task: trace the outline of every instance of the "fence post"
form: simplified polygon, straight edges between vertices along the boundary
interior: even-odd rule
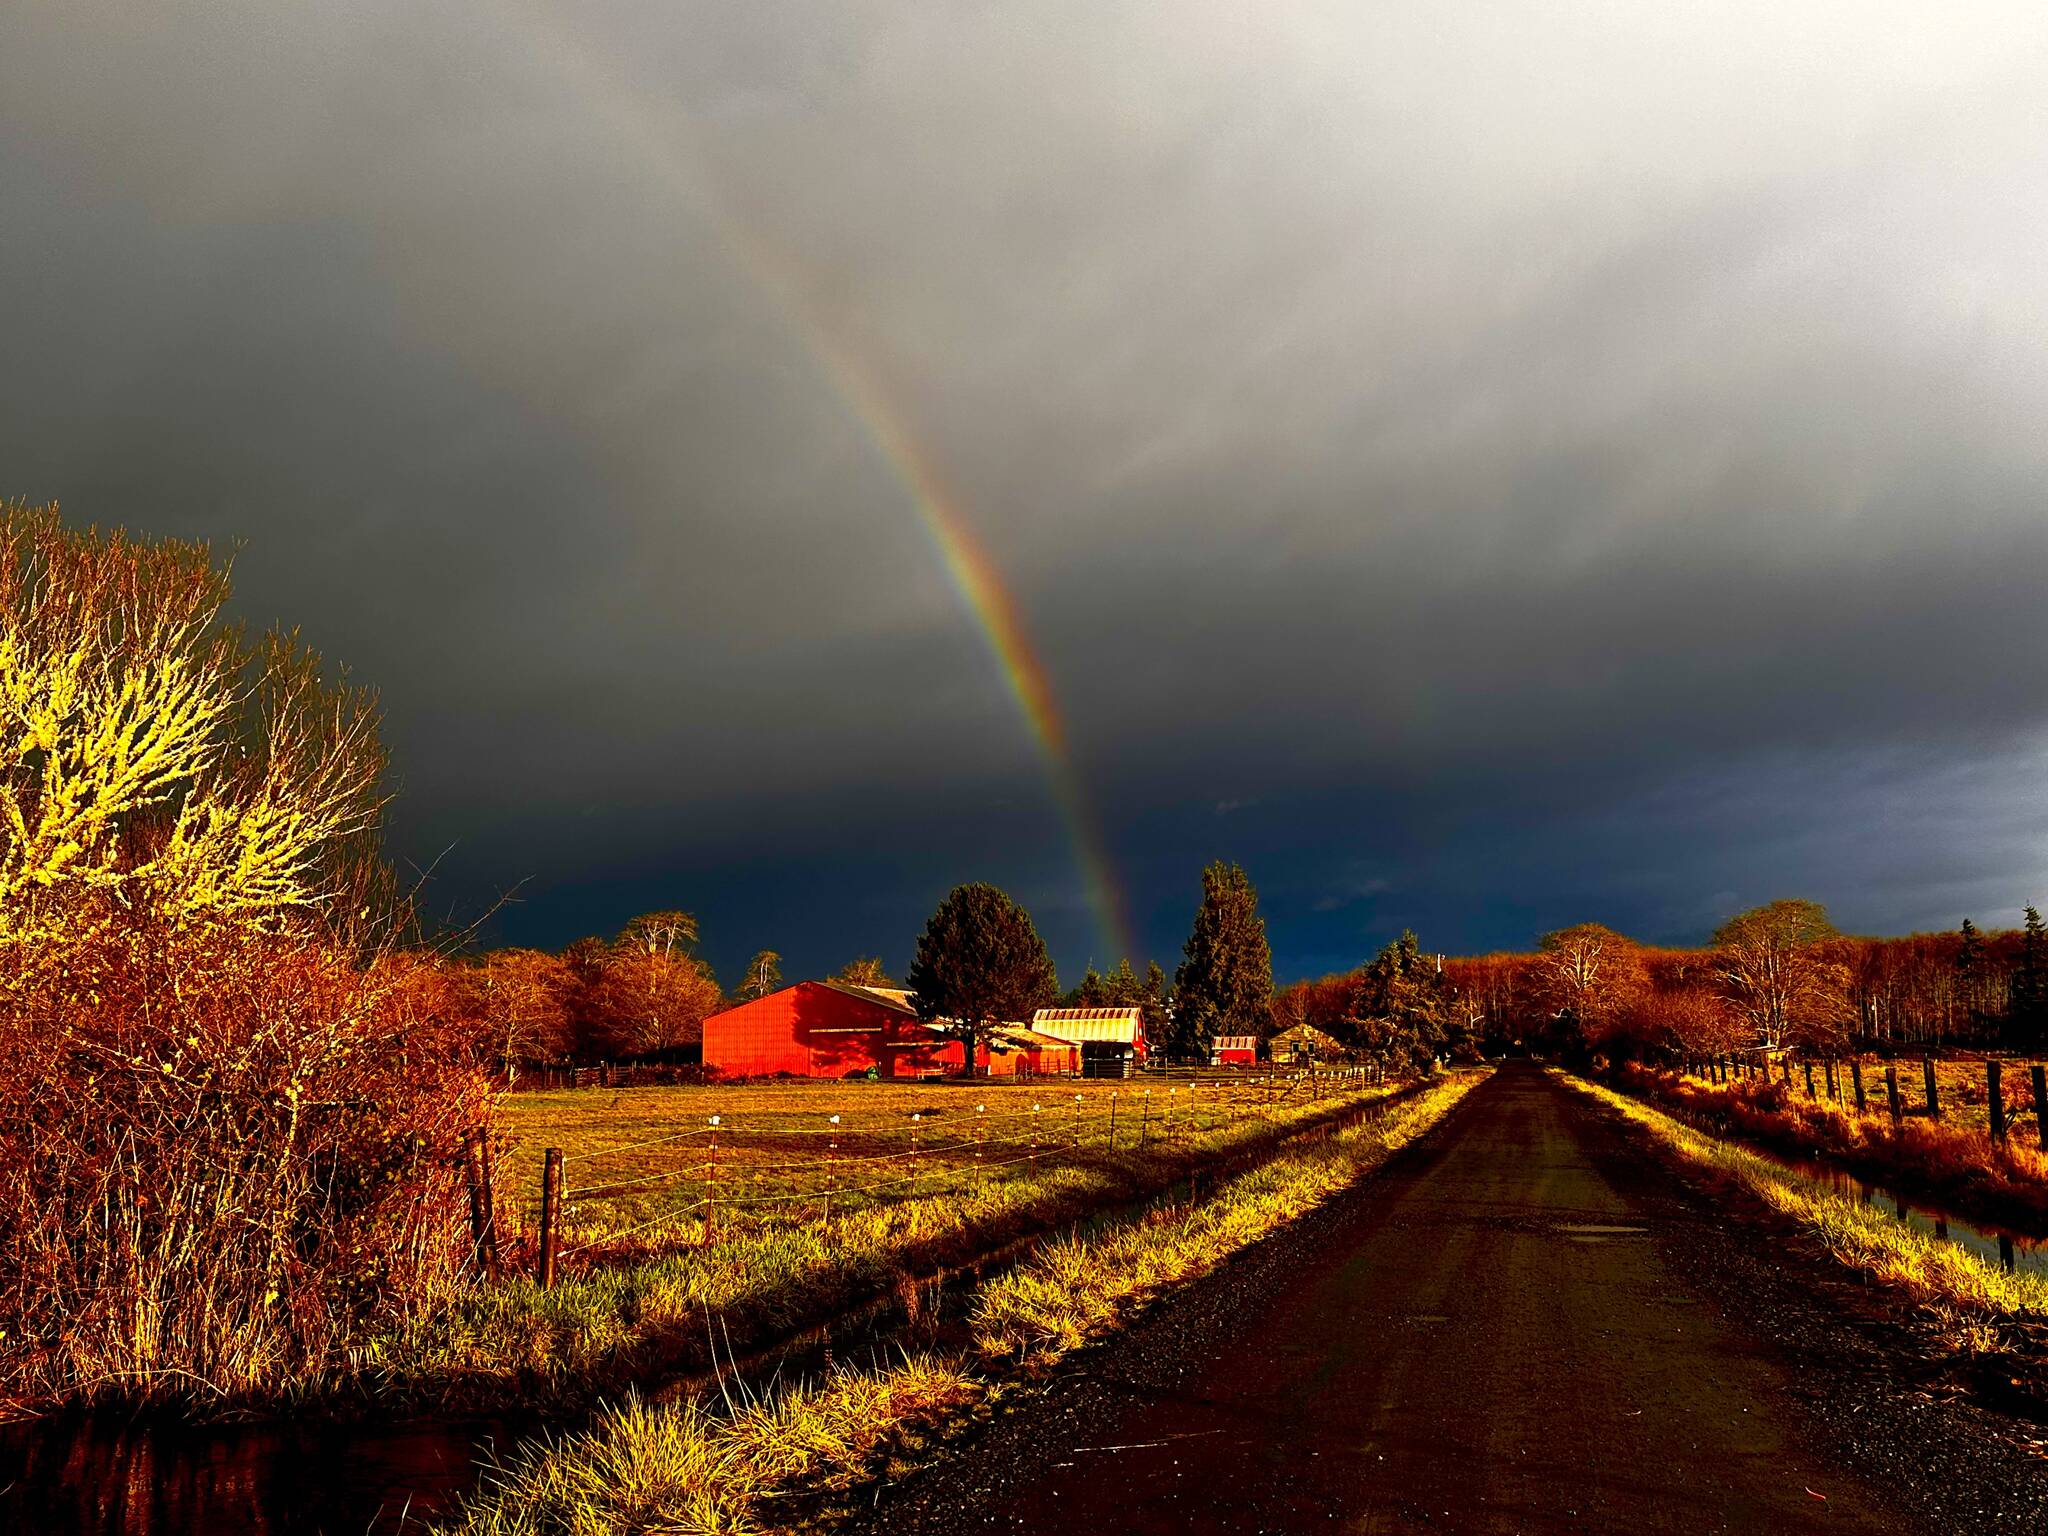
[[[1078,1093],[1074,1097],[1074,1103],[1072,1141],[1074,1150],[1078,1152],[1081,1139],[1081,1125],[1080,1120],[1083,1095]]]
[[[539,1286],[544,1289],[551,1288],[556,1280],[560,1192],[562,1180],[562,1154],[559,1148],[546,1148],[544,1155],[539,1253]]]
[[[1941,1119],[1941,1112],[1936,1081],[1934,1062],[1931,1056],[1923,1058],[1924,1079],[1927,1110],[1931,1119],[1937,1120]]]
[[[1111,1103],[1108,1132],[1109,1148],[1113,1154],[1116,1144],[1116,1123],[1119,1094],[1117,1090],[1112,1090],[1110,1095]]]
[[[830,1220],[832,1199],[836,1182],[836,1129],[841,1118],[835,1113],[829,1119],[825,1199],[823,1216],[826,1223]]]
[[[502,1275],[496,1216],[494,1162],[490,1132],[486,1131],[479,1138],[479,1165],[484,1213],[484,1240],[487,1274],[492,1283],[496,1283]]]
[[[486,1265],[486,1246],[481,1169],[477,1145],[487,1133],[465,1134],[461,1148],[463,1174],[468,1196],[472,1244],[472,1264],[480,1270]]]
[[[1860,1056],[1851,1058],[1850,1070],[1856,1108],[1859,1115],[1867,1111],[1866,1094],[1861,1069]]]
[[[703,1245],[709,1247],[714,1240],[715,1226],[715,1199],[717,1183],[717,1138],[721,1117],[713,1114],[709,1119],[710,1130],[705,1189],[705,1212],[703,1224]]]
[[[2001,1086],[2001,1063],[1993,1058],[1986,1061],[1987,1092],[1991,1135],[1996,1140],[2002,1142],[2006,1140],[2007,1130]]]
[[[976,1104],[977,1118],[974,1157],[976,1173],[980,1174],[986,1125],[985,1116],[985,1104]]]
[[[2030,1067],[2030,1079],[2037,1120],[2037,1128],[2042,1146],[2048,1149],[2048,1070],[2038,1063]]]
[[[1886,1063],[1885,1075],[1890,1117],[1896,1129],[1902,1121],[1902,1105],[1897,1073],[1896,1063]]]
[[[1148,1146],[1149,1135],[1150,1088],[1143,1090],[1141,1125],[1141,1132],[1140,1151],[1144,1150]]]

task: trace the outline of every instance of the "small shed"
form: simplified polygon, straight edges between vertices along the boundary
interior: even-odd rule
[[[1211,1055],[1211,1066],[1243,1066],[1256,1065],[1258,1058],[1258,1037],[1254,1035],[1221,1035],[1214,1037]]]
[[[1268,1059],[1277,1064],[1304,1064],[1320,1061],[1325,1062],[1340,1059],[1345,1055],[1345,1048],[1333,1035],[1306,1023],[1296,1025],[1272,1037],[1268,1042]]]

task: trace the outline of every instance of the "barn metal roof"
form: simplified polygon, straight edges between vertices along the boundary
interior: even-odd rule
[[[1077,1008],[1053,1008],[1037,1010],[1030,1026],[1035,1030],[1065,1041],[1081,1043],[1094,1042],[1134,1043],[1142,1032],[1142,1008],[1134,1005],[1125,1007]]]

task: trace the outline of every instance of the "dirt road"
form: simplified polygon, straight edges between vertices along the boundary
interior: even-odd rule
[[[1752,1311],[1740,1286],[1699,1284],[1697,1249],[1729,1241],[1713,1214],[1588,1103],[1534,1067],[1513,1066],[1479,1087],[1436,1134],[1345,1200],[1160,1305],[1134,1329],[874,1509],[872,1531],[1218,1532],[1887,1531],[1930,1528],[1892,1482],[1863,1481],[1846,1463],[1883,1469],[1883,1454],[1842,1456],[1841,1424],[1819,1425],[1825,1368],[1776,1336],[1801,1332],[1761,1286]],[[1880,1412],[1869,1433],[1899,1434]]]

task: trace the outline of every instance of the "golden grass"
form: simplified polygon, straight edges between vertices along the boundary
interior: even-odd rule
[[[1925,1235],[1860,1202],[1823,1190],[1758,1154],[1711,1137],[1631,1097],[1580,1079],[1565,1077],[1569,1085],[1616,1111],[1687,1163],[1733,1180],[1772,1208],[1813,1232],[1839,1262],[1920,1302],[2000,1322],[2048,1316],[2048,1279],[2029,1273],[2009,1274],[1980,1260],[1960,1245]]]
[[[871,1475],[889,1452],[915,1455],[919,1435],[1002,1387],[989,1376],[1021,1361],[1041,1366],[1118,1325],[1137,1305],[1166,1286],[1192,1277],[1307,1211],[1427,1131],[1487,1074],[1460,1071],[1371,1122],[1293,1149],[1221,1185],[1211,1198],[1184,1209],[1110,1225],[1100,1232],[1047,1245],[1013,1272],[985,1286],[975,1309],[973,1352],[953,1359],[920,1357],[884,1371],[838,1370],[821,1382],[732,1406],[714,1397],[656,1408],[634,1400],[600,1414],[588,1429],[524,1453],[490,1480],[450,1528],[462,1536],[620,1536],[627,1532],[742,1533],[764,1529],[764,1509],[779,1497],[842,1488]]]
[[[842,1200],[829,1218],[804,1202],[721,1220],[714,1245],[672,1247],[632,1261],[571,1265],[552,1291],[521,1280],[473,1291],[421,1317],[356,1361],[359,1372],[388,1386],[451,1403],[490,1403],[511,1397],[569,1405],[710,1364],[711,1342],[744,1350],[823,1319],[914,1276],[977,1258],[1009,1241],[1148,1194],[1195,1169],[1257,1150],[1304,1123],[1393,1095],[1406,1085],[1378,1086],[1225,1115],[1221,1090],[1203,1088],[1218,1101],[1203,1117],[1190,1113],[1172,1134],[1149,1134],[1141,1151],[1119,1115],[1119,1151],[1108,1152],[1105,1113],[1100,1148],[1090,1148],[1085,1117],[1080,1147],[1048,1145],[1035,1163],[948,1175],[933,1192],[850,1208]],[[884,1114],[939,1096],[956,1104],[999,1103],[970,1089],[885,1087]],[[846,1084],[741,1091],[808,1099],[813,1105],[845,1103]]]
[[[1994,1140],[1985,1129],[1961,1123],[1954,1096],[1944,1095],[1944,1120],[1935,1121],[1914,1113],[1895,1127],[1890,1120],[1882,1078],[1866,1072],[1870,1109],[1859,1115],[1850,1099],[1805,1098],[1802,1073],[1795,1071],[1793,1087],[1748,1078],[1719,1084],[1633,1067],[1624,1069],[1619,1082],[1625,1088],[1707,1123],[1715,1132],[1744,1138],[1795,1156],[1821,1156],[1870,1181],[1899,1189],[1967,1218],[2024,1230],[2048,1220],[2048,1156],[2029,1143],[2031,1128],[2019,1128],[2005,1141]]]
[[[655,1407],[635,1398],[607,1412],[592,1429],[530,1452],[491,1479],[452,1529],[468,1536],[605,1536],[649,1531],[686,1536],[758,1532],[760,1507],[782,1492],[828,1490],[857,1478],[915,1426],[953,1415],[987,1389],[955,1363],[915,1357],[886,1372],[838,1369],[822,1382],[724,1410],[707,1402]]]
[[[791,1220],[935,1193],[984,1172],[1024,1181],[1049,1164],[1112,1165],[1139,1149],[1200,1143],[1250,1123],[1294,1121],[1365,1085],[1329,1072],[1313,1078],[1260,1073],[1162,1075],[1124,1081],[1049,1079],[1020,1083],[996,1077],[969,1084],[826,1081],[512,1093],[501,1100],[496,1128],[507,1147],[500,1187],[528,1226],[536,1220],[543,1149],[556,1146],[565,1156],[564,1244],[650,1250],[698,1239],[700,1203],[714,1189],[720,1223]]]

